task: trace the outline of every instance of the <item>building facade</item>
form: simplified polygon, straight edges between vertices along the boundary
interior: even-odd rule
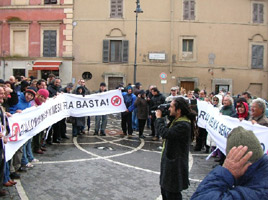
[[[21,75],[29,77],[29,76],[33,76],[39,79],[41,78],[46,79],[50,73],[60,76],[64,84],[72,80],[72,62],[73,58],[72,53],[72,34],[73,0],[2,0],[0,3],[0,43],[1,71],[0,77],[6,80],[12,75],[16,76]]]
[[[140,0],[140,6],[144,13],[138,13],[137,28],[137,64],[136,81],[142,83],[145,90],[151,84],[157,85],[161,92],[168,93],[171,86],[179,85],[189,90],[196,88],[217,92],[222,89],[229,91],[234,95],[248,90],[254,95],[267,99],[267,0],[209,0],[205,1],[191,0]],[[107,82],[109,89],[115,88],[120,82],[133,83],[134,75],[136,16],[136,0],[76,0],[74,4],[74,13],[73,32],[74,36],[73,45],[74,60],[73,65],[73,76],[76,80],[82,77],[87,79],[87,87],[97,89],[100,82]],[[164,73],[168,76],[161,83],[160,73]]]

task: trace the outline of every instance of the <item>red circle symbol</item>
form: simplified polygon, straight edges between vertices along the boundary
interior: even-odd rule
[[[113,106],[120,106],[122,102],[122,100],[119,96],[115,95],[117,96],[113,96],[111,99],[111,102]]]

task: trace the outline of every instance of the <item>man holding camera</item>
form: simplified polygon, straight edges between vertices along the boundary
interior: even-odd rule
[[[174,116],[174,120],[169,123],[167,128],[165,124],[165,120],[162,116],[162,111],[157,109],[156,114],[156,121],[155,126],[157,131],[164,140],[163,144],[163,148],[161,161],[160,184],[161,188],[161,192],[163,200],[178,200],[182,199],[181,191],[188,188],[189,182],[188,162],[190,142],[191,138],[191,134],[196,126],[196,113],[192,111],[187,100],[182,97],[178,97],[171,102],[169,110],[170,112],[170,116]]]

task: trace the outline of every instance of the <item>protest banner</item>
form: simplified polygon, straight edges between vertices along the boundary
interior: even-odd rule
[[[75,117],[90,116],[105,115],[113,113],[117,113],[125,111],[126,109],[122,95],[120,90],[112,90],[107,92],[83,96],[82,95],[68,94],[64,93],[57,96],[55,98],[51,98],[41,105],[37,107],[31,107],[22,111],[22,113],[17,113],[8,119],[10,130],[8,137],[8,141],[5,145],[5,149],[6,161],[10,160],[16,151],[25,143],[31,138],[35,135],[57,122],[67,117],[71,116]]]
[[[216,143],[218,148],[225,154],[226,152],[225,151],[227,139],[228,134],[230,133],[232,129],[241,126],[248,130],[252,130],[256,136],[259,140],[264,152],[264,153],[268,153],[267,151],[268,149],[268,129],[267,127],[256,124],[253,125],[250,121],[245,121],[247,120],[240,121],[239,119],[230,117],[229,116],[221,115],[218,109],[214,107],[209,103],[205,101],[199,101],[198,99],[197,103],[198,109],[198,126],[206,129],[208,133]]]

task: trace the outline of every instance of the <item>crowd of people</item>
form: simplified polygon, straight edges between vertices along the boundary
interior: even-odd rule
[[[196,115],[193,110],[197,111],[196,100],[205,101],[211,104],[218,109],[221,114],[237,118],[240,120],[250,120],[253,124],[257,123],[261,125],[268,126],[268,120],[265,114],[266,105],[264,100],[259,98],[252,99],[249,92],[245,92],[234,100],[228,92],[221,91],[217,94],[212,93],[208,95],[205,90],[186,91],[185,89],[175,86],[171,88],[170,93],[166,98],[155,85],[150,85],[147,91],[142,89],[142,84],[138,82],[133,85],[129,83],[126,87],[122,82],[116,89],[121,89],[126,109],[121,115],[121,120],[122,136],[133,137],[133,131],[137,131],[140,139],[145,139],[144,130],[146,125],[151,131],[150,135],[153,141],[157,141],[162,138],[164,142],[163,162],[161,164],[162,183],[161,187],[162,195],[168,197],[172,197],[171,193],[177,189],[174,185],[166,186],[167,179],[172,179],[172,174],[166,170],[168,160],[170,156],[177,159],[179,154],[174,153],[176,146],[182,146],[181,151],[184,162],[177,162],[177,168],[185,170],[176,172],[182,177],[180,182],[177,183],[180,190],[187,188],[189,183],[188,180],[188,163],[189,143],[195,140],[196,144],[194,148],[195,151],[213,152],[212,156],[217,157],[220,165],[223,165],[226,156],[219,150],[214,151],[216,148],[216,144],[208,134],[206,130],[196,125]],[[68,83],[66,87],[61,87],[61,79],[52,74],[50,74],[47,80],[40,79],[10,76],[8,81],[0,80],[0,115],[2,128],[0,133],[0,137],[2,141],[0,147],[1,156],[0,165],[0,181],[4,181],[0,186],[0,196],[4,196],[6,193],[2,186],[9,187],[16,184],[15,179],[20,179],[20,173],[25,172],[30,168],[34,167],[34,163],[40,161],[34,157],[34,153],[39,154],[44,154],[48,145],[55,143],[59,143],[64,139],[70,139],[66,134],[66,123],[72,123],[72,137],[76,137],[86,132],[86,124],[88,132],[90,129],[90,116],[82,117],[70,117],[61,120],[52,125],[49,129],[41,132],[28,141],[16,152],[11,160],[7,162],[4,160],[5,154],[3,144],[7,142],[6,136],[9,131],[7,118],[32,106],[39,106],[47,100],[47,98],[52,98],[62,93],[70,93],[83,96],[91,94],[83,79],[79,80],[75,86],[73,83]],[[107,115],[95,116],[95,120],[94,135],[106,136]],[[106,84],[103,81],[98,88],[97,93],[107,92]],[[164,111],[159,112],[160,105],[166,105],[165,109],[170,111],[166,118],[163,118]],[[188,133],[183,137],[175,135],[179,132],[186,132]],[[167,118],[170,122],[169,128],[165,129]],[[175,141],[182,140],[177,143],[171,140],[175,138]]]

